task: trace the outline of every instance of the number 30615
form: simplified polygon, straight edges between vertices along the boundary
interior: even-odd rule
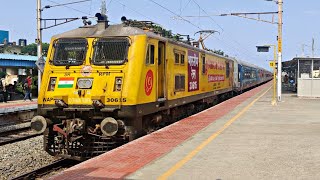
[[[126,102],[127,101],[126,98],[108,98],[107,97],[106,102]]]

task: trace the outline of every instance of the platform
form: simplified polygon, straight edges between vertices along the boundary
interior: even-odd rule
[[[25,101],[21,100],[11,101],[7,101],[7,103],[0,102],[0,114],[4,114],[11,113],[15,112],[20,111],[34,110],[37,109],[37,99],[33,99],[33,101],[28,101],[30,100]]]
[[[276,106],[271,106],[271,82],[222,103],[216,106],[171,125],[149,135],[143,137],[102,155],[75,166],[50,179],[123,179],[234,179],[313,179],[320,176],[320,137],[320,110],[320,101],[316,99],[300,99],[291,94],[283,94],[283,101]]]

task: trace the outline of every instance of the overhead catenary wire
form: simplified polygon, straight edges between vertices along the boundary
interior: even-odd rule
[[[199,29],[199,30],[203,30],[203,29],[199,27],[199,26],[184,18],[180,15],[167,8],[164,6],[153,0],[148,0],[151,2],[152,2],[162,8],[170,12],[176,16],[177,16],[181,19],[195,27]]]
[[[207,16],[208,17],[209,17],[211,21],[219,27],[222,31],[223,33],[224,31],[224,30],[221,25],[220,25],[210,16],[209,15],[197,2],[196,0],[192,0]],[[243,52],[251,57],[252,55],[252,57],[256,57],[257,56],[252,54],[251,56],[250,50],[249,52],[246,48],[243,48],[243,46],[233,38],[232,39],[228,36],[225,37],[237,44],[244,50]],[[200,17],[200,16],[201,15],[197,16]],[[230,33],[229,35],[231,36]]]
[[[134,9],[129,7],[126,5],[122,3],[118,0],[115,0],[116,2],[120,4],[124,7],[125,7],[134,12],[142,16],[143,17],[144,17],[149,20],[151,21],[155,21],[145,15]]]
[[[193,0],[193,2],[200,8],[198,9],[202,9],[200,10],[202,11],[206,14],[208,15],[208,13],[198,4],[196,0]],[[208,18],[212,19],[210,20],[214,22],[214,24],[216,24],[222,31],[223,33],[224,29],[211,17]]]
[[[90,11],[90,13],[79,10],[75,8],[70,7],[66,5],[61,6],[63,7],[74,10],[75,11],[86,14],[86,15],[90,15],[91,16],[92,15]],[[58,4],[60,3],[51,0],[47,0],[47,1],[53,3]]]
[[[45,7],[48,8],[62,6],[68,5],[81,3],[91,1],[93,0],[80,0],[82,1],[77,1],[61,4],[57,3],[56,5],[49,5]]]

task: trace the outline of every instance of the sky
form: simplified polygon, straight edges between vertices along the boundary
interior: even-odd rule
[[[273,50],[267,53],[260,53],[256,52],[256,46],[268,44],[276,44],[278,29],[277,25],[251,20],[233,16],[218,16],[219,14],[245,12],[274,12],[278,10],[277,3],[263,0],[149,0],[106,0],[107,8],[107,14],[111,24],[120,23],[121,16],[126,16],[127,19],[146,20],[151,20],[165,28],[171,30],[175,33],[184,34],[189,34],[194,40],[200,37],[194,33],[200,30],[215,30],[219,32],[212,35],[205,41],[206,46],[211,49],[221,50],[230,56],[249,62],[268,69],[269,60],[273,60]],[[312,37],[315,41],[315,56],[320,56],[320,23],[317,22],[320,15],[320,0],[314,0],[300,1],[296,0],[284,0],[283,31],[283,61],[290,60],[297,56],[311,56],[311,52]],[[28,43],[35,43],[36,35],[36,4],[37,0],[0,0],[2,7],[2,16],[0,19],[0,30],[8,30],[10,43],[19,39],[27,39]],[[90,17],[94,17],[95,13],[100,11],[101,0],[91,0],[91,1],[65,6],[54,7],[43,11],[43,18],[69,18],[86,16]],[[52,36],[76,28],[83,25],[81,19],[73,22],[52,28],[43,30],[43,42],[49,42]],[[71,2],[80,0],[42,0],[42,8],[46,5],[53,5]],[[263,15],[259,18],[271,21],[273,18],[272,15]],[[188,16],[205,16],[207,15],[214,15],[209,17],[185,17]],[[277,21],[277,14],[273,19]],[[177,18],[177,15],[184,18]]]

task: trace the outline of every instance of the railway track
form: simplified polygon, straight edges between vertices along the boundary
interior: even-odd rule
[[[35,179],[43,177],[53,172],[55,172],[64,168],[69,168],[81,162],[79,161],[77,161],[65,159],[60,159],[46,166],[42,167],[30,172],[26,173],[15,178],[13,179],[16,180],[22,180],[26,179],[30,180],[31,179]]]
[[[21,127],[23,128],[13,129],[8,131],[0,132],[0,146],[7,144],[8,144],[24,140],[41,135],[41,134],[33,132],[30,128],[31,127]]]

